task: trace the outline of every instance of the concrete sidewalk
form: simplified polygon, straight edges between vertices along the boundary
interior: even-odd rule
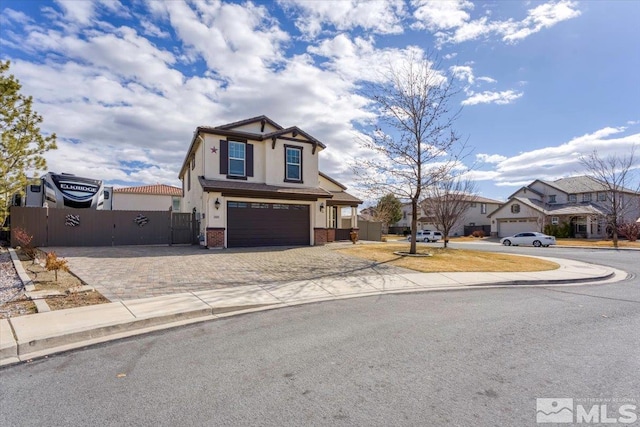
[[[560,269],[538,272],[504,273],[423,273],[380,274],[368,276],[328,277],[312,280],[272,284],[252,285],[192,292],[116,302],[105,304],[36,314],[0,320],[0,366],[6,365],[107,341],[193,323],[206,321],[237,314],[315,302],[394,293],[436,291],[518,286],[569,286],[620,281],[627,277],[625,272],[611,268],[570,260],[544,257],[559,264]]]

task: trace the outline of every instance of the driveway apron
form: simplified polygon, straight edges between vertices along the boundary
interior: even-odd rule
[[[337,243],[324,246],[308,247],[281,247],[215,250],[207,250],[197,246],[132,246],[110,247],[60,247],[45,248],[68,260],[72,272],[89,285],[94,287],[112,301],[135,299],[179,293],[252,285],[266,285],[296,281],[302,281],[333,277],[337,278],[367,276],[379,274],[403,274],[411,271],[345,255],[334,250],[348,244]]]

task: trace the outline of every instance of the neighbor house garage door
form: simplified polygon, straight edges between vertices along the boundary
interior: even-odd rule
[[[310,216],[309,205],[266,203],[240,202],[227,202],[227,247],[234,247],[278,246],[289,245],[310,245]]]
[[[512,220],[499,220],[499,227],[498,232],[499,237],[505,237],[513,235],[517,233],[524,232],[533,232],[538,231],[538,225],[536,221],[532,221],[525,219],[514,219]]]

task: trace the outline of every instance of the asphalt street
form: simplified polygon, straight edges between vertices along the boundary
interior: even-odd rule
[[[318,303],[233,317],[91,347],[0,370],[0,425],[14,426],[125,425],[368,425],[453,425],[457,426],[536,425],[536,398],[609,399],[609,416],[616,418],[618,401],[634,402],[640,416],[640,257],[638,252],[579,250],[552,248],[505,248],[488,244],[484,249],[572,258],[616,267],[632,273],[631,279],[611,285],[571,287],[490,289],[391,295]]]

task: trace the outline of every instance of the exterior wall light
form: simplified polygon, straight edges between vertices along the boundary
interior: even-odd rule
[[[322,202],[319,207],[320,211],[320,212],[324,212],[324,205]]]
[[[221,204],[218,198],[217,197],[214,203],[215,209],[217,210],[219,209]]]

